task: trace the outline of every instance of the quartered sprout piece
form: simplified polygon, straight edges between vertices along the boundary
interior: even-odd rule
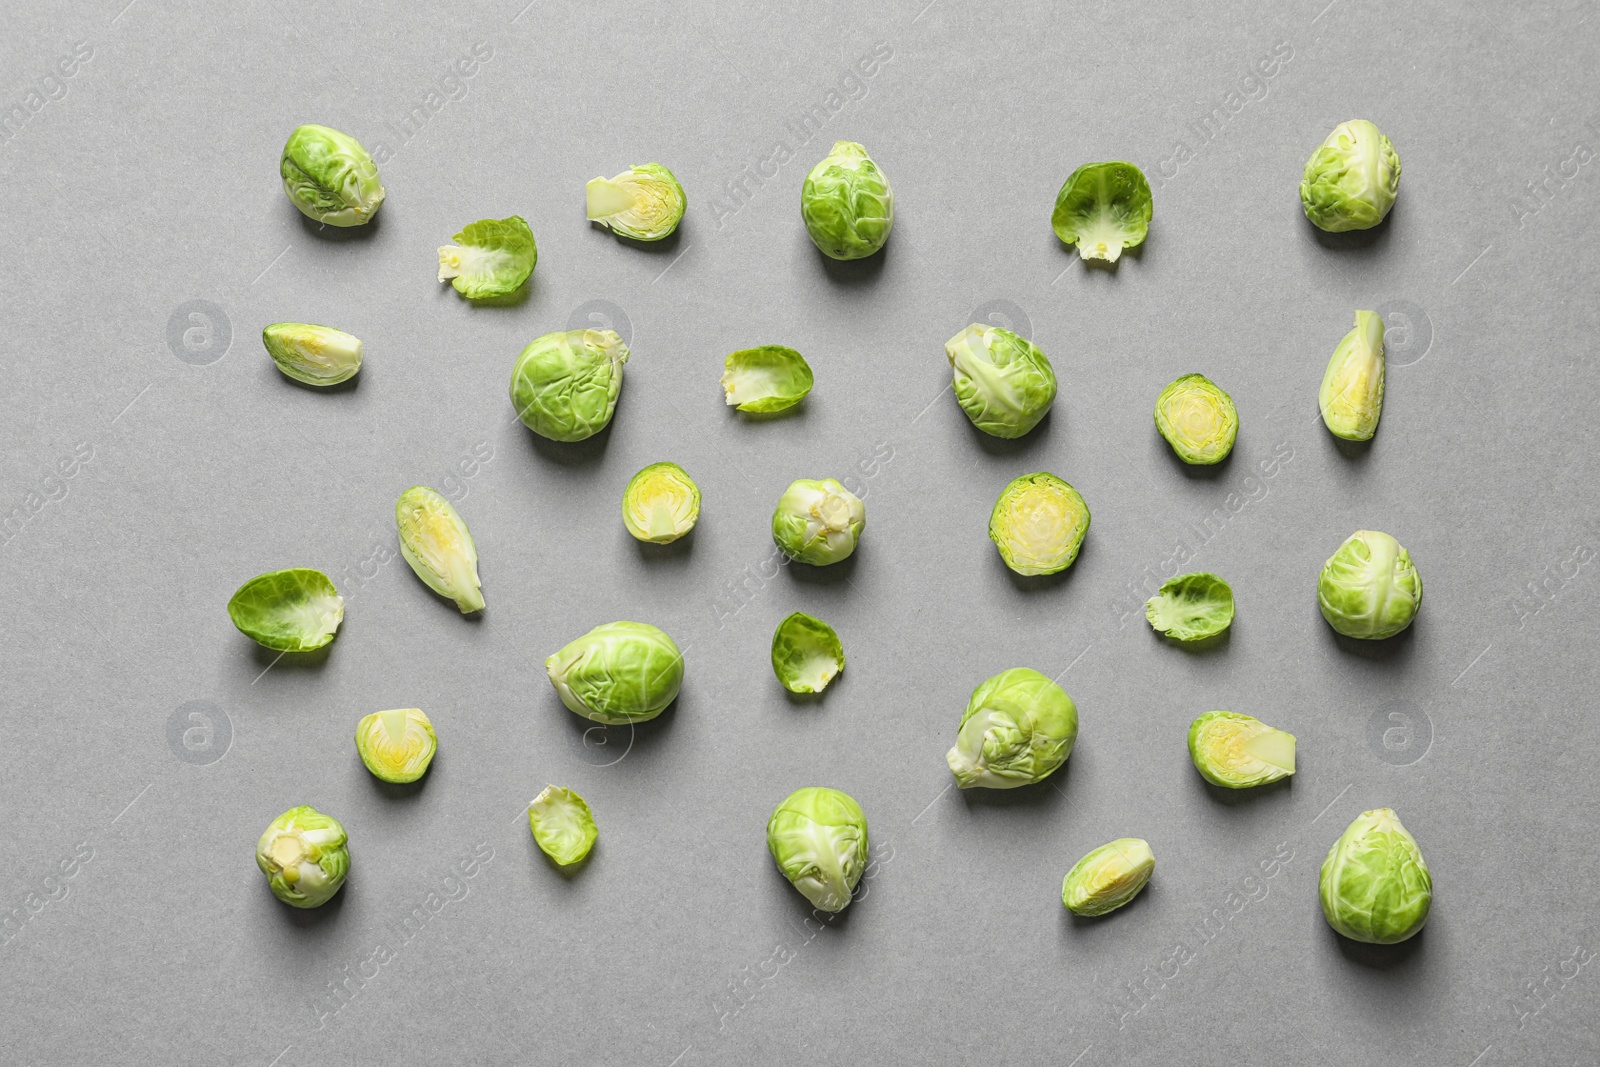
[[[295,207],[308,217],[325,224],[343,227],[357,226],[370,222],[386,196],[375,162],[356,138],[321,125],[302,125],[293,131],[287,141],[280,162],[280,172],[285,192]]]
[[[536,241],[527,223],[521,216],[514,215],[505,219],[485,219],[470,224],[454,237],[456,244],[439,247],[438,281],[450,281],[458,293],[470,299],[503,297],[516,292],[533,272],[537,259]]]
[[[1191,725],[1188,735],[1188,747],[1195,767],[1205,779],[1215,785],[1232,789],[1242,789],[1271,783],[1292,775],[1295,770],[1295,735],[1273,728],[1248,715],[1218,710],[1202,714]]]
[[[362,342],[352,335],[330,327],[301,323],[286,322],[269,325],[263,331],[263,343],[282,373],[298,381],[315,386],[329,386],[349,380],[362,368]]]
[[[697,485],[683,469],[674,463],[662,462],[647,466],[634,475],[625,488],[622,507],[624,523],[630,534],[638,540],[660,544],[670,543],[689,533],[696,524],[700,511],[701,495]]]
[[[867,820],[859,804],[847,794],[834,789],[813,787],[800,789],[789,795],[775,810],[767,826],[768,847],[780,871],[817,909],[831,913],[841,911],[848,905],[867,865],[868,833]]]
[[[675,231],[685,213],[686,199],[683,188],[669,169],[655,162],[634,166],[610,179],[598,177],[588,182],[586,189],[586,211],[588,220],[602,223],[618,234],[641,241],[654,241],[666,238]]]
[[[1233,593],[1228,583],[1219,576],[1208,572],[1196,572],[1175,577],[1164,582],[1156,595],[1147,601],[1146,610],[1147,619],[1155,630],[1179,641],[1196,641],[1215,636],[1227,630],[1233,619],[1235,611]]]
[[[1048,357],[1030,341],[1005,328],[975,322],[947,341],[945,347],[952,369],[954,394],[962,409],[978,429],[992,436],[1008,439],[1020,438],[1034,428],[1049,411],[1057,394],[1057,380]]]
[[[1363,811],[1331,847],[1319,871],[1319,895],[1325,919],[1334,930],[1354,940],[1377,944],[1392,944],[1406,940],[1418,933],[1427,921],[1432,899],[1432,878],[1415,838],[1407,831],[1391,808]]]
[[[874,254],[885,245],[893,225],[894,197],[886,177],[858,142],[840,141],[835,143],[830,153],[809,172],[802,189],[802,217],[811,238],[820,251],[836,260],[855,260]]]
[[[1391,209],[1397,197],[1402,167],[1391,142],[1373,123],[1365,120],[1352,120],[1339,124],[1313,153],[1305,166],[1299,194],[1307,219],[1324,231],[1337,232],[1371,228],[1379,224]]]
[[[597,839],[598,831],[589,808],[581,796],[567,788],[549,785],[529,804],[528,813],[531,831],[540,849],[559,865],[568,866],[578,863],[588,856]]]
[[[477,571],[478,556],[469,530],[449,500],[427,486],[413,486],[400,495],[396,505],[396,519],[402,554],[417,576],[436,593],[454,601],[463,614],[481,610],[485,607]]]
[[[741,411],[761,413],[776,412],[789,408],[800,402],[812,389],[814,382],[813,372],[799,351],[782,346],[768,345],[734,352],[726,357],[724,373],[721,378],[727,404]]]
[[[228,603],[229,616],[239,630],[267,648],[288,652],[307,652],[322,648],[332,641],[342,620],[344,601],[329,578],[321,572],[310,568],[293,568],[263,574],[251,579],[238,589]]]
[[[1125,248],[1137,246],[1145,240],[1153,210],[1151,190],[1141,170],[1131,162],[1113,161],[1081,165],[1070,175],[1058,193],[1052,215],[1052,226],[1059,240],[1077,247],[1082,259],[1098,259],[1115,263]]]
[[[1127,838],[1114,841],[1093,850],[1077,862],[1065,877],[1062,892],[1062,903],[1075,914],[1088,917],[1103,915],[1127,904],[1147,885],[1153,872],[1155,859],[1148,843],[1144,839]]]
[[[1051,679],[1030,668],[1011,668],[987,680],[974,690],[959,725],[956,743],[947,754],[947,761],[960,788],[1012,788],[1039,782],[1059,768],[1069,757],[1078,732],[1077,708],[1069,695]]]
[[[865,523],[865,504],[835,479],[808,480],[803,478],[792,483],[780,498],[772,519],[772,531],[775,542],[791,559],[818,566],[839,562],[851,555],[856,547]]]
[[[1240,423],[1232,397],[1202,374],[1190,374],[1179,377],[1162,390],[1155,407],[1155,420],[1158,430],[1181,460],[1192,465],[1209,465],[1219,463],[1228,456],[1234,445]]]
[[[389,783],[411,783],[421,778],[431,764],[437,749],[437,739],[430,720],[420,709],[410,708],[374,712],[362,718],[356,728],[355,739],[358,752],[367,769],[376,777]]]
[[[346,832],[337,820],[309,806],[299,806],[286,811],[272,822],[257,842],[256,859],[273,893],[281,901],[297,908],[316,908],[331,899],[343,885],[350,866]]]
[[[1352,638],[1381,639],[1400,633],[1412,623],[1420,608],[1423,591],[1421,579],[1407,551],[1390,535],[1376,531],[1359,530],[1352,534],[1326,562],[1318,580],[1318,602],[1324,618],[1339,633]]]
[[[771,660],[777,679],[790,691],[796,693],[820,693],[845,666],[844,650],[836,633],[824,620],[796,611],[787,617],[777,627],[772,641]]]
[[[631,353],[619,334],[609,329],[579,329],[543,334],[524,348],[516,361],[510,383],[510,398],[522,423],[547,439],[564,442],[581,441],[604,429],[612,419],[622,384],[623,367]]]
[[[1002,491],[991,512],[989,533],[1007,566],[1016,573],[1033,576],[1057,573],[1069,567],[1077,557],[1090,524],[1090,512],[1082,496],[1067,482],[1048,472],[1037,472],[1016,478]]]
[[[658,716],[679,693],[683,676],[683,657],[678,647],[665,632],[649,624],[621,621],[598,626],[548,658],[545,663],[549,678],[565,707],[579,715],[611,726],[644,721]]]
[[[1319,405],[1325,425],[1335,436],[1352,441],[1370,440],[1375,434],[1381,414],[1385,385],[1384,322],[1374,311],[1356,311],[1354,327],[1341,341],[1329,361],[1319,392]]]

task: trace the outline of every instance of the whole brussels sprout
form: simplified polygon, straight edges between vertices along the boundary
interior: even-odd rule
[[[1391,808],[1368,810],[1355,819],[1330,849],[1319,871],[1319,894],[1323,913],[1330,926],[1345,937],[1372,944],[1394,944],[1408,939],[1420,931],[1428,919],[1432,896],[1432,878],[1415,839],[1404,827]]]
[[[1329,361],[1319,392],[1319,405],[1324,423],[1333,434],[1343,439],[1355,441],[1370,440],[1375,434],[1380,419],[1385,388],[1384,324],[1380,316],[1371,311],[1356,311],[1355,325],[1340,342]]]
[[[612,330],[576,329],[545,334],[531,342],[520,354],[511,377],[510,398],[522,422],[533,431],[554,441],[579,442],[606,428],[612,418],[621,387],[624,366],[631,354],[620,336]]]
[[[1234,445],[1239,425],[1238,415],[1231,396],[1203,375],[1189,374],[1180,377],[1164,388],[1157,400],[1154,415],[1158,430],[1181,461],[1193,465],[1212,465],[1220,462],[1229,455]]]
[[[420,709],[411,708],[374,712],[362,718],[357,725],[355,736],[358,753],[367,769],[376,777],[386,782],[402,784],[416,781],[425,774],[437,750],[437,738],[430,720]]]
[[[333,640],[342,621],[344,602],[329,577],[312,568],[290,568],[256,576],[245,583],[234,593],[227,606],[231,620],[240,631],[265,647],[282,652],[309,652],[322,648]]]
[[[952,368],[954,393],[963,410],[978,429],[993,436],[1008,439],[1020,438],[1034,428],[1051,408],[1057,392],[1057,380],[1048,357],[1030,341],[1004,328],[975,322],[950,339],[944,346]]]
[[[886,177],[858,142],[840,141],[835,143],[830,153],[809,172],[802,190],[802,216],[811,239],[822,252],[835,260],[856,260],[872,255],[884,246],[892,229],[894,197]]]
[[[294,206],[308,217],[325,224],[343,227],[362,225],[371,221],[386,196],[374,160],[356,139],[339,131],[321,125],[301,125],[292,132],[285,145],[280,163],[280,173],[285,191]]]
[[[419,578],[435,592],[454,601],[463,615],[485,608],[477,566],[478,558],[474,542],[468,528],[448,499],[427,486],[414,486],[402,493],[396,503],[396,520],[402,555]]]
[[[598,830],[589,807],[581,796],[570,789],[549,785],[529,805],[528,812],[530,829],[540,849],[562,867],[576,864],[588,856],[598,836]]]
[[[324,387],[344,382],[359,372],[362,364],[362,342],[352,335],[329,327],[303,323],[286,322],[268,325],[263,331],[264,345],[282,373],[293,379],[309,385]]]
[[[343,885],[350,866],[346,832],[339,821],[308,806],[299,806],[285,812],[270,823],[258,841],[256,857],[259,868],[267,876],[270,889],[279,900],[294,907],[307,909],[321,906],[333,897]]]
[[[700,512],[701,492],[693,480],[678,464],[661,462],[647,466],[634,475],[625,488],[622,507],[624,523],[630,534],[640,541],[662,544],[673,542],[689,533],[696,524]]]
[[[1204,713],[1193,721],[1188,734],[1188,746],[1194,766],[1208,782],[1224,788],[1239,789],[1268,784],[1292,775],[1295,770],[1295,736],[1268,726],[1251,716],[1221,710]]]
[[[1307,161],[1298,191],[1306,217],[1319,228],[1332,233],[1375,227],[1385,218],[1396,200],[1401,173],[1401,163],[1389,139],[1369,120],[1351,120],[1338,125]]]
[[[668,168],[655,162],[634,166],[610,179],[598,177],[588,182],[586,189],[586,214],[588,219],[607,225],[615,234],[642,241],[656,241],[670,236],[677,228],[685,213],[686,199],[682,186]]]
[[[504,219],[484,219],[469,224],[453,238],[456,244],[438,247],[438,282],[449,281],[458,293],[469,299],[488,299],[509,296],[521,288],[536,267],[537,246],[530,228],[522,217],[514,215]]]
[[[776,808],[767,825],[768,848],[781,872],[817,909],[832,913],[842,911],[851,901],[853,892],[866,869],[868,852],[868,830],[866,818],[859,804],[847,794],[830,788],[810,787],[794,791]]]
[[[843,648],[836,632],[823,620],[802,612],[794,612],[782,620],[775,631],[771,647],[771,661],[777,678],[789,691],[800,694],[820,693],[845,666],[845,658]]]
[[[818,566],[839,562],[852,555],[864,527],[865,517],[864,503],[835,479],[810,480],[802,479],[792,483],[780,498],[772,519],[772,531],[775,542],[791,559]]]
[[[683,676],[683,659],[678,647],[665,632],[649,624],[621,621],[600,625],[547,658],[545,665],[552,684],[565,707],[579,715],[611,726],[655,719],[678,696]]]
[[[1077,708],[1069,695],[1051,679],[1030,668],[1013,668],[989,678],[974,690],[959,725],[956,744],[947,752],[947,761],[960,788],[1012,788],[1039,782],[1059,768],[1069,757],[1078,732]]]
[[[1007,567],[1022,575],[1048,575],[1064,570],[1076,560],[1090,524],[1090,511],[1082,496],[1067,482],[1048,472],[1037,472],[1018,477],[1006,486],[993,507],[989,523],[989,533]]]
[[[1407,552],[1392,536],[1378,531],[1358,530],[1347,539],[1321,569],[1318,586],[1319,606],[1324,617],[1336,631],[1348,637],[1373,640],[1391,637],[1407,628],[1418,614],[1423,594],[1422,581]]]
[[[1137,166],[1122,160],[1081,165],[1068,177],[1058,193],[1052,215],[1052,226],[1060,241],[1077,246],[1081,259],[1099,259],[1115,263],[1125,248],[1137,246],[1145,240],[1153,212],[1153,200],[1148,181]]]
[[[1079,860],[1063,879],[1062,902],[1074,914],[1086,917],[1101,916],[1126,905],[1147,885],[1153,872],[1155,860],[1148,842],[1142,839],[1128,838],[1113,841],[1094,849]]]

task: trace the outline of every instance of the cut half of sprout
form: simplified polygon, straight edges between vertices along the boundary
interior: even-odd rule
[[[586,188],[586,212],[588,220],[602,223],[619,235],[643,241],[654,241],[666,238],[676,230],[684,215],[686,199],[682,186],[668,168],[656,163],[648,163],[634,166],[610,179],[598,177],[588,182]]]
[[[427,486],[415,486],[402,493],[396,504],[396,520],[402,554],[417,576],[436,593],[454,601],[463,615],[486,607],[477,572],[477,553],[469,530],[449,500]]]
[[[640,541],[662,544],[672,543],[690,532],[697,522],[700,510],[701,495],[697,485],[683,469],[674,463],[662,462],[647,466],[634,475],[625,489],[622,508],[624,523],[630,534]]]
[[[1272,783],[1295,773],[1295,735],[1270,727],[1250,716],[1228,711],[1212,711],[1199,716],[1191,725],[1188,737],[1189,750],[1195,767],[1205,779],[1215,785],[1232,789],[1241,789]]]
[[[376,777],[389,783],[410,783],[419,779],[428,771],[437,749],[437,739],[430,720],[420,709],[410,708],[375,712],[361,719],[356,729],[355,738],[358,752],[365,766]]]
[[[262,330],[264,345],[280,371],[288,377],[306,384],[322,387],[343,383],[361,370],[363,346],[360,340],[352,335],[330,327],[303,323],[285,322],[269,325]]]

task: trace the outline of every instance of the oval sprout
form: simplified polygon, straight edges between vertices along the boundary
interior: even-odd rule
[[[772,531],[775,542],[792,559],[818,566],[836,563],[850,556],[856,547],[865,523],[865,504],[835,479],[803,480],[794,481],[780,498],[772,519]]]
[[[1295,736],[1271,727],[1250,716],[1228,711],[1219,710],[1205,713],[1195,719],[1188,732],[1188,748],[1195,767],[1208,782],[1224,788],[1243,789],[1271,783],[1295,774]]]
[[[625,488],[622,509],[624,523],[630,534],[640,541],[665,544],[675,541],[690,532],[696,524],[700,511],[701,495],[697,485],[681,467],[671,462],[659,462],[648,466],[636,473]]]
[[[1196,572],[1175,577],[1164,582],[1156,595],[1147,601],[1146,615],[1153,629],[1177,640],[1186,642],[1202,640],[1220,634],[1230,627],[1235,611],[1233,593],[1228,583],[1219,576],[1208,572]]]
[[[1155,860],[1149,844],[1144,839],[1126,838],[1113,841],[1093,850],[1078,861],[1063,879],[1062,902],[1074,914],[1087,917],[1100,916],[1126,905],[1147,885],[1152,875]]]
[[[1357,311],[1354,326],[1339,343],[1329,361],[1319,391],[1319,405],[1325,425],[1335,436],[1352,441],[1370,440],[1375,434],[1380,419],[1385,388],[1384,324],[1380,316],[1371,311]]]
[[[343,885],[350,865],[346,831],[337,820],[309,806],[300,806],[288,810],[272,821],[258,840],[256,855],[258,866],[267,878],[270,889],[279,900],[294,907],[307,909],[321,906],[333,897]]]
[[[504,297],[516,292],[533,272],[537,261],[537,246],[531,230],[523,217],[514,215],[504,219],[485,219],[470,224],[452,238],[457,244],[438,247],[438,282],[450,281],[458,293],[470,299],[483,299]]]
[[[342,620],[344,601],[326,574],[310,568],[292,568],[259,575],[243,584],[230,599],[227,607],[231,620],[240,631],[265,647],[283,652],[308,652],[322,648],[332,641]]]
[[[814,383],[812,370],[799,352],[786,346],[766,345],[734,352],[726,357],[724,372],[720,380],[727,404],[741,411],[763,413],[782,411],[796,405],[810,393]]]
[[[396,503],[396,521],[402,554],[417,576],[436,593],[454,601],[463,615],[485,608],[477,566],[478,558],[474,542],[467,526],[448,499],[427,486],[414,486],[402,493]]]
[[[528,811],[530,829],[539,848],[557,864],[568,866],[578,863],[588,856],[597,839],[598,831],[589,807],[581,796],[567,788],[549,785],[529,804]]]
[[[1153,212],[1153,202],[1150,187],[1141,170],[1130,162],[1112,161],[1085,164],[1077,168],[1066,180],[1058,193],[1052,215],[1052,228],[1061,241],[1077,247],[1082,260],[1098,259],[1116,263],[1124,249],[1139,245],[1145,240]]]
[[[606,225],[616,234],[642,241],[656,241],[666,238],[676,230],[685,212],[686,198],[682,186],[668,168],[655,162],[634,166],[610,179],[598,177],[588,182],[586,189],[586,213],[588,219]]]
[[[528,428],[548,439],[564,442],[581,441],[604,429],[611,421],[622,384],[623,366],[631,355],[628,347],[614,330],[578,329],[548,333],[534,340],[521,351],[511,376],[510,397],[520,419]]]
[[[1392,944],[1407,940],[1423,929],[1431,909],[1432,879],[1419,847],[1392,809],[1384,808],[1362,812],[1330,849],[1319,871],[1319,896],[1325,919],[1335,931],[1353,940],[1376,944]]]
[[[802,216],[809,235],[819,250],[835,260],[855,260],[877,253],[887,242],[893,223],[894,196],[886,177],[858,142],[840,141],[835,143],[830,153],[809,172],[802,189]]]
[[[1017,573],[1025,575],[1044,575],[1056,573],[1069,567],[1077,557],[1090,524],[1089,508],[1081,495],[1067,482],[1048,472],[1037,472],[1017,477],[1003,489],[992,510],[989,523],[989,533],[1006,565]]]
[[[374,712],[362,718],[356,727],[355,738],[358,753],[367,769],[376,777],[386,782],[401,784],[415,782],[427,772],[437,750],[437,737],[429,719],[420,709],[409,708]]]
[[[768,848],[782,874],[818,909],[829,913],[842,911],[848,904],[866,868],[868,851],[868,830],[866,818],[859,804],[847,794],[830,788],[811,787],[794,791],[776,808],[767,825]]]
[[[683,677],[683,656],[668,634],[649,624],[621,621],[598,626],[546,659],[545,665],[551,682],[564,705],[576,714],[611,726],[644,721],[657,717],[678,695]]]
[[[1162,390],[1155,405],[1155,420],[1158,430],[1181,461],[1193,465],[1209,465],[1219,463],[1229,455],[1234,445],[1239,425],[1237,411],[1231,396],[1202,374],[1187,374],[1176,379]]]
[[[1057,394],[1057,380],[1048,357],[1030,341],[1005,328],[975,322],[946,342],[945,349],[952,368],[954,396],[976,428],[995,437],[1015,439],[1031,431],[1049,411]]]
[[[803,694],[820,693],[845,666],[845,655],[837,633],[823,620],[801,612],[794,612],[781,621],[774,634],[771,649],[771,661],[778,680],[791,692]]]
[[[286,322],[268,325],[263,331],[264,345],[281,372],[292,379],[314,386],[330,386],[350,379],[361,370],[363,350],[361,341],[348,333],[328,327],[303,323]]]
[[[975,688],[959,724],[956,743],[948,752],[946,758],[960,788],[1013,788],[1041,781],[1066,762],[1078,734],[1078,710],[1069,695],[1051,679],[1030,668],[1012,668],[990,678]]]
[[[1306,217],[1323,231],[1340,232],[1375,227],[1386,217],[1397,197],[1402,167],[1391,142],[1374,124],[1364,119],[1340,123],[1308,159],[1298,191]]]
[[[342,227],[362,225],[371,221],[386,196],[374,160],[355,138],[328,127],[312,124],[296,127],[286,142],[280,162],[280,174],[285,192],[296,208],[309,218],[325,224]]]
[[[1423,592],[1422,581],[1408,553],[1392,536],[1376,531],[1359,530],[1352,534],[1327,561],[1319,577],[1318,592],[1319,607],[1325,619],[1339,634],[1358,639],[1382,639],[1398,634],[1411,624],[1420,608]]]

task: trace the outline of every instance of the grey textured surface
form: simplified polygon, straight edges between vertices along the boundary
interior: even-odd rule
[[[0,394],[3,676],[0,1046],[13,1064],[780,1063],[1594,1063],[1600,794],[1595,785],[1596,401],[1597,35],[1591,4],[1392,5],[1356,0],[1163,5],[935,3],[607,6],[500,0],[468,10],[265,0],[228,9],[113,0],[10,11],[0,55],[12,125],[0,134],[6,387]],[[1013,664],[1061,674],[1083,717],[1078,750],[1050,785],[1012,795],[959,795],[942,760],[969,691]],[[1355,813],[1392,805],[1422,844],[1438,889],[1427,931],[1397,951],[1342,944],[1319,916],[1315,873],[1325,850]],[[660,624],[686,649],[687,677],[677,708],[635,733],[589,734],[546,684],[542,658],[593,625],[620,617]],[[514,422],[505,382],[523,343],[576,321],[625,323],[634,351],[613,429],[586,446],[549,446]],[[788,790],[818,783],[846,789],[866,808],[877,858],[864,899],[821,928],[765,854],[764,820]],[[942,342],[976,316],[1016,324],[1053,357],[1063,391],[1048,422],[1017,444],[980,439],[951,399]],[[1318,617],[1314,579],[1325,556],[1360,526],[1393,532],[1419,562],[1428,596],[1416,626],[1379,649],[1341,643]],[[1303,220],[1294,191],[1304,159],[1337,121],[1376,120],[1405,164],[1399,206],[1371,235],[1323,238]],[[386,204],[369,232],[319,233],[287,203],[275,174],[283,139],[300,122],[328,123],[385,150]],[[836,137],[863,141],[893,181],[899,210],[886,255],[851,267],[823,262],[796,210],[803,174]],[[984,532],[991,501],[1013,475],[1041,468],[1068,478],[1094,509],[1084,554],[1064,579],[1021,583],[1004,570]],[[1047,225],[1055,188],[1081,161],[1136,160],[1157,187],[1151,239],[1115,271],[1086,268]],[[349,599],[345,626],[326,656],[275,664],[230,627],[223,604],[248,576],[291,564],[325,569]],[[419,481],[455,496],[479,543],[488,613],[468,621],[419,583],[394,551],[393,498]],[[352,834],[353,874],[333,905],[300,915],[272,900],[250,854],[268,820],[302,802],[339,816]],[[1389,400],[1372,447],[1343,453],[1316,420],[1315,388],[1357,306],[1390,318]],[[1286,787],[1223,797],[1188,765],[1185,725],[1216,706],[1249,712],[1299,735],[1300,771]],[[773,501],[793,477],[850,477],[870,515],[857,556],[819,574],[776,565],[767,527]],[[524,214],[541,245],[530,297],[517,307],[474,308],[434,281],[434,249],[467,221]],[[681,237],[658,248],[630,247],[582,221],[582,182],[648,159],[673,166],[691,198]],[[1163,646],[1138,616],[1146,582],[1182,555],[1232,580],[1240,608],[1230,641],[1202,655]],[[1171,458],[1149,416],[1161,385],[1193,370],[1232,391],[1243,425],[1230,463],[1198,476]],[[794,416],[756,424],[724,408],[716,382],[725,352],[767,341],[803,350],[819,384]],[[1059,905],[1060,876],[1088,848],[1123,834],[1150,839],[1159,867],[1137,903],[1099,922],[1074,922]],[[706,505],[693,540],[662,552],[631,541],[617,516],[622,485],[641,465],[670,457],[699,479]],[[257,336],[284,319],[334,324],[365,339],[367,364],[354,388],[318,394],[278,375]],[[436,722],[441,753],[421,788],[387,791],[363,771],[350,738],[363,713],[413,704]],[[787,700],[766,663],[773,625],[802,608],[839,629],[850,665],[824,700]],[[522,807],[548,781],[580,790],[602,828],[588,869],[564,879],[533,847]],[[441,80],[475,45],[489,54],[468,79]],[[802,145],[800,115],[816,107],[823,129]]]

